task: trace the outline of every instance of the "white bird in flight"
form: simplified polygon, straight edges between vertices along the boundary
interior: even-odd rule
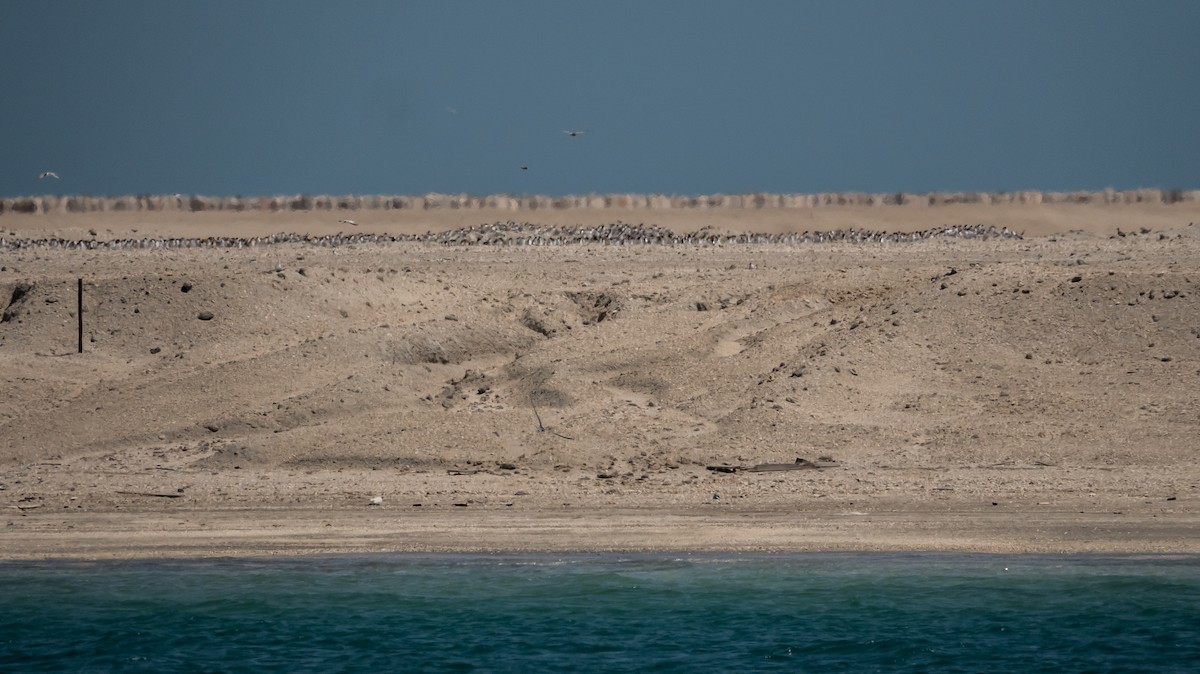
[[[358,226],[358,224],[360,224],[353,220],[347,219],[342,219],[344,220],[339,220],[339,223],[352,225],[353,226]]]
[[[51,178],[58,179],[60,178],[55,172],[51,171],[47,171],[39,174],[37,178],[42,179]]]
[[[589,130],[562,130],[563,133],[570,137],[575,137],[589,133]]]

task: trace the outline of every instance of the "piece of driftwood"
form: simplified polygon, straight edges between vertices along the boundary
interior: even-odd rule
[[[750,472],[761,472],[799,470],[820,469],[838,466],[836,461],[827,457],[822,457],[815,462],[802,458],[798,458],[792,463],[775,463],[759,464],[747,469]]]
[[[792,463],[769,463],[759,464],[749,467],[722,465],[706,466],[707,470],[724,473],[735,473],[740,471],[751,472],[764,472],[821,469],[838,466],[836,460],[826,457],[821,457],[815,462],[802,458],[798,458]]]
[[[803,463],[774,463],[758,464],[747,469],[747,472],[761,472],[784,471],[800,470],[815,469],[820,468],[816,465],[808,462]]]
[[[28,510],[42,507],[45,504],[38,503],[36,504],[27,504],[9,505],[8,507],[13,509],[17,509],[20,513],[22,517],[27,517],[26,510]]]
[[[724,473],[735,473],[743,468],[739,466],[719,465],[706,466],[706,469],[710,471]]]

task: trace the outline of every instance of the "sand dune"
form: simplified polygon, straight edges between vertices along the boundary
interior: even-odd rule
[[[660,224],[686,232],[708,225],[740,232],[861,226],[912,230],[953,221],[1026,229],[1026,240],[701,247],[448,248],[424,243],[322,247],[289,244],[249,250],[94,251],[28,250],[0,253],[0,383],[0,499],[7,508],[0,557],[217,554],[428,549],[894,549],[1199,551],[1196,452],[1200,429],[1200,226],[1200,216],[1176,204],[1138,208],[1063,205],[870,209],[877,222],[852,209],[808,219],[777,211],[729,213],[716,220],[665,212]],[[7,236],[195,236],[339,230],[328,214],[182,214],[4,216],[0,228]],[[418,230],[478,224],[445,218],[363,222],[365,231]],[[75,282],[85,282],[85,353],[76,354]],[[831,458],[822,468],[756,473],[746,467]]]

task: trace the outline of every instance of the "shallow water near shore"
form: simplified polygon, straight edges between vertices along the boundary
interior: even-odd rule
[[[369,668],[386,671],[895,671],[1194,671],[1200,659],[1200,560],[1194,556],[1065,556],[920,554],[470,555],[402,554],[298,558],[106,562],[17,562],[0,564],[0,671],[345,671]]]

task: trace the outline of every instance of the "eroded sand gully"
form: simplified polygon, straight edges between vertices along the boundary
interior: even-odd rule
[[[513,248],[412,243],[171,250],[25,250],[0,252],[0,504],[0,558],[177,556],[414,550],[919,550],[1199,552],[1200,307],[1200,215],[1156,207],[1153,212],[1103,211],[1087,229],[1079,212],[1060,213],[1023,240],[941,239],[911,243]],[[5,217],[0,226],[6,236],[140,236],[157,227],[130,213],[128,222]],[[829,457],[823,468],[749,473],[747,467]],[[185,224],[188,236],[224,235],[230,226],[207,217]],[[85,353],[77,354],[76,279],[84,278]],[[953,221],[1016,225],[983,207]],[[296,231],[327,234],[338,225],[312,223]],[[775,231],[750,219],[739,231]]]

